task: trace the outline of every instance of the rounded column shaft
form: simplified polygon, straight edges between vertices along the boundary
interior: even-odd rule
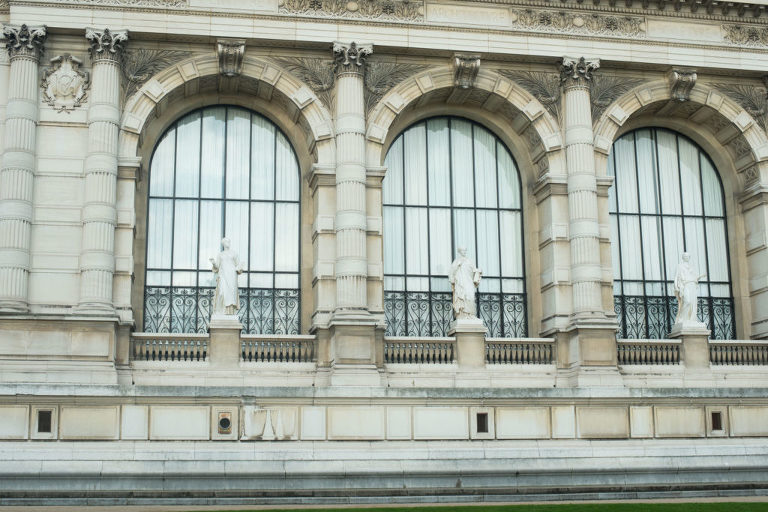
[[[38,89],[38,65],[46,35],[45,27],[36,27],[7,25],[3,28],[10,59],[9,93],[7,107],[2,166],[0,170],[0,311],[11,312],[26,312],[28,308],[28,291],[33,192],[35,165]]]

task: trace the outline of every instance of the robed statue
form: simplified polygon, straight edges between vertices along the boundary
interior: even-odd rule
[[[216,275],[216,286],[213,304],[213,315],[236,315],[239,309],[239,296],[237,280],[239,275],[243,271],[241,263],[236,252],[230,249],[231,244],[229,238],[223,238],[221,242],[221,250],[215,258],[208,258],[212,265],[213,271]]]
[[[701,276],[690,262],[690,254],[686,252],[682,254],[681,262],[678,265],[674,282],[674,289],[678,304],[678,309],[675,324],[690,325],[701,325],[697,317],[698,295],[698,281],[706,276],[703,273]]]
[[[453,294],[453,306],[454,316],[456,320],[477,318],[475,296],[482,274],[481,270],[477,268],[471,260],[466,257],[466,248],[459,248],[457,257],[451,265],[449,276]]]

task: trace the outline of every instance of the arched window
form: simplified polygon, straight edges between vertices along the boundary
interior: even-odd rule
[[[719,176],[709,157],[690,139],[666,129],[650,128],[631,131],[614,142],[609,161],[609,173],[615,176],[615,186],[611,188],[610,201],[615,310],[621,321],[620,337],[660,339],[668,336],[677,312],[673,281],[683,252],[690,252],[693,265],[706,277],[700,279],[698,317],[712,332],[712,339],[731,339],[735,337],[734,308],[731,287],[724,196]]]
[[[477,296],[477,310],[492,337],[521,337],[527,335],[522,209],[520,179],[516,164],[504,144],[482,125],[457,117],[439,117],[420,122],[410,127],[393,142],[386,158],[387,173],[383,183],[383,221],[385,312],[388,336],[445,336],[452,318],[451,290],[447,275],[458,248],[466,246],[468,255],[484,273]]]
[[[148,332],[205,332],[210,316],[215,282],[209,259],[219,251],[221,238],[227,235],[245,268],[239,277],[240,299],[239,317],[246,333],[299,333],[299,202],[300,186],[297,159],[286,137],[267,119],[246,109],[228,106],[216,106],[197,110],[176,121],[163,136],[155,149],[150,166],[147,230],[146,276],[144,302],[144,330]]]

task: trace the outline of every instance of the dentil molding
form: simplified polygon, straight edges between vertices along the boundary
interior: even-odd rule
[[[89,73],[80,69],[82,64],[81,60],[69,54],[64,54],[50,60],[51,66],[44,71],[41,82],[43,100],[49,105],[59,112],[69,112],[80,106],[85,102],[90,82]]]

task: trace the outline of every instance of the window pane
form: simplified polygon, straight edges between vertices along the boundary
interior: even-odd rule
[[[226,166],[226,198],[248,198],[249,186],[250,142],[251,137],[250,130],[251,125],[249,112],[239,109],[229,108],[227,118],[227,143]]]
[[[405,200],[406,204],[415,205],[427,205],[427,177],[426,154],[426,128],[425,124],[420,124],[404,132],[404,141],[405,165],[404,169],[405,189]]]
[[[615,161],[616,185],[618,193],[618,206],[620,212],[636,213],[638,210],[637,181],[635,163],[634,141],[632,136],[628,137],[623,137],[615,142],[613,150],[615,155]]]
[[[706,251],[704,227],[704,221],[700,218],[685,218],[684,223],[686,246],[686,250],[690,253],[691,259],[691,265],[701,274],[706,274]]]
[[[724,216],[723,199],[723,195],[721,191],[720,183],[715,170],[708,158],[701,155],[700,160],[702,173],[704,202],[705,214],[709,216]]]
[[[150,268],[171,268],[171,257],[173,210],[173,201],[169,199],[151,199],[149,202],[149,217],[152,222],[148,222],[147,257],[147,266]]]
[[[475,246],[475,227],[474,210],[465,210],[454,210],[453,214],[454,218],[454,252],[457,252],[459,248],[466,248],[467,252],[467,257],[473,261],[477,262]]]
[[[656,163],[655,146],[652,135],[650,130],[645,129],[635,132],[635,146],[637,154],[638,184],[640,199],[640,211],[643,213],[660,213],[658,186],[656,170]]]
[[[402,274],[404,271],[404,240],[403,207],[395,207],[385,206],[383,209],[383,226],[384,274]]]
[[[483,272],[485,276],[500,276],[499,247],[498,215],[496,211],[477,210],[477,232],[478,254],[477,265]]]
[[[175,152],[175,128],[171,128],[162,138],[154,152],[152,159],[150,174],[150,196],[173,196],[173,191]]]
[[[229,238],[231,242],[231,249],[236,252],[242,263],[247,269],[248,257],[248,230],[249,212],[248,203],[244,202],[233,202],[227,201],[225,209],[225,236]]]
[[[664,218],[662,223],[664,232],[664,240],[663,242],[666,265],[666,271],[667,281],[673,281],[676,274],[676,269],[684,250],[682,218]]]
[[[469,122],[452,118],[451,123],[451,132],[452,184],[453,190],[454,206],[474,206],[473,166],[472,145],[472,126]]]
[[[661,186],[661,196],[662,212],[666,214],[681,214],[679,176],[678,169],[676,137],[674,133],[663,130],[656,130],[658,161],[659,166],[658,169]]]
[[[197,200],[177,200],[175,203],[174,219],[173,246],[173,269],[197,269],[196,261],[197,259],[198,204]]]
[[[223,191],[225,144],[225,108],[217,107],[204,110],[202,117],[202,166],[201,173],[202,197],[218,198],[222,197]]]
[[[433,206],[450,206],[450,181],[449,138],[448,123],[447,119],[434,119],[427,121],[427,135],[429,194],[429,204]]]
[[[699,149],[686,139],[680,137],[678,141],[679,149],[680,170],[683,194],[683,212],[687,215],[702,215],[701,188],[699,166]]]
[[[717,219],[708,219],[706,222],[707,235],[708,263],[709,269],[707,279],[710,281],[720,281],[725,282],[729,281],[728,270],[727,244],[725,226],[725,221]]]
[[[201,201],[200,224],[200,241],[198,265],[198,269],[211,269],[209,258],[214,257],[220,251],[220,247],[222,236],[222,201]]]
[[[198,193],[199,182],[201,125],[200,112],[179,120],[176,129],[177,133],[176,152],[176,195],[186,197],[196,197]]]
[[[422,274],[427,275],[429,270],[428,263],[428,233],[427,212],[426,208],[406,208],[406,272],[409,274]]]
[[[639,222],[637,216],[629,216],[619,215],[619,222],[621,241],[621,251],[623,266],[623,275],[624,279],[639,279],[643,279],[641,253],[641,240],[639,228]]]
[[[500,211],[501,245],[501,258],[502,276],[523,277],[523,237],[521,221],[522,214],[519,212]]]
[[[402,137],[399,137],[391,146],[385,160],[385,165],[387,169],[385,177],[383,181],[383,196],[385,204],[403,204],[403,174],[402,161],[403,157],[402,150],[403,144]]]
[[[255,271],[269,271],[273,269],[274,260],[273,259],[274,250],[273,245],[274,236],[273,232],[274,224],[274,204],[270,202],[253,202],[251,206],[250,262],[250,270]]]
[[[513,208],[517,209],[521,208],[520,195],[520,183],[516,165],[511,155],[501,142],[497,142],[498,174],[499,208]]]
[[[280,271],[298,271],[299,249],[299,235],[298,231],[299,227],[299,205],[294,203],[277,203],[275,207],[276,222],[275,231],[275,270]]]
[[[614,179],[614,185],[609,188],[609,213],[616,213],[616,189],[618,185]],[[614,151],[612,147],[608,157],[607,170],[607,175],[615,177],[614,156]]]
[[[278,132],[276,136],[277,147],[276,154],[276,199],[280,200],[299,201],[299,175],[297,163],[291,147],[289,143],[282,133]]]
[[[453,258],[451,244],[450,209],[436,209],[432,208],[429,213],[430,243],[430,275],[447,275]]]
[[[252,115],[251,132],[252,149],[251,154],[251,199],[274,199],[275,159],[275,126],[262,116]]]
[[[660,228],[660,218],[654,217],[642,216],[641,221],[643,252],[643,265],[646,281],[658,281],[663,280],[663,273],[662,275],[663,263],[662,247],[659,243],[661,239]]]
[[[489,131],[475,125],[474,130],[474,150],[476,206],[481,207],[491,207],[495,208],[497,204],[496,196],[497,192],[496,179],[496,144],[495,138]]]
[[[614,215],[610,215],[611,229],[611,249],[613,273],[614,279],[617,280],[621,279],[621,260],[619,250],[618,216]]]

